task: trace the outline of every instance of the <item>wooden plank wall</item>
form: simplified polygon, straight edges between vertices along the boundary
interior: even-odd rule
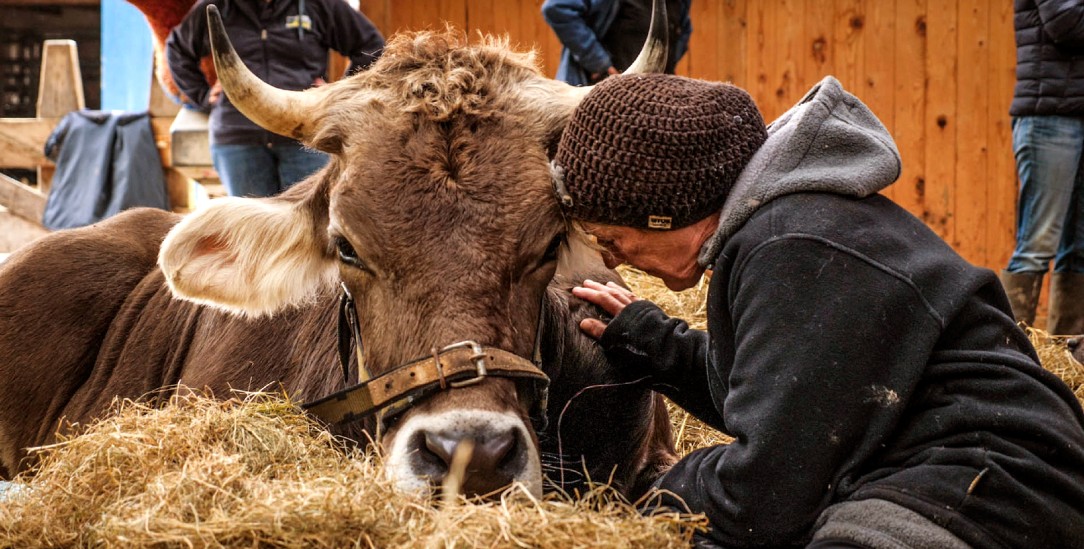
[[[774,120],[825,75],[832,74],[873,109],[896,138],[904,163],[903,175],[885,193],[921,218],[970,261],[998,270],[1005,265],[1013,245],[1016,179],[1011,147],[1008,109],[1014,82],[1015,55],[1012,24],[1012,3],[1005,0],[694,0],[691,15],[694,28],[689,52],[678,67],[679,74],[710,80],[730,81],[751,91],[767,120]],[[445,20],[461,29],[509,35],[514,45],[539,50],[547,75],[555,72],[561,47],[540,15],[541,0],[361,0],[361,8],[387,36],[401,30],[442,28]]]

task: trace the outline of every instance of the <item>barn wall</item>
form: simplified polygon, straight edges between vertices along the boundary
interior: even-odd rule
[[[705,79],[730,81],[751,91],[768,121],[780,115],[824,75],[833,74],[873,109],[896,138],[905,164],[902,177],[885,193],[921,218],[971,262],[997,269],[1004,267],[1013,244],[1016,179],[1011,148],[1008,109],[1014,82],[1015,55],[1012,25],[1012,3],[1005,0],[694,0],[692,11],[694,29],[689,52],[678,68],[680,74]],[[540,16],[541,0],[361,0],[361,8],[387,35],[402,29],[440,28],[444,19],[469,31],[508,33],[514,44],[540,50],[547,74],[554,74],[561,47]]]

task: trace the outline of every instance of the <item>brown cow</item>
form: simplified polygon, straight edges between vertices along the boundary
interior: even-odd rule
[[[441,482],[463,441],[473,447],[462,491],[481,495],[514,481],[541,492],[543,461],[566,475],[550,475],[570,485],[582,459],[595,481],[613,477],[633,496],[675,459],[662,402],[641,387],[584,390],[616,379],[595,354],[581,361],[584,342],[573,321],[548,326],[548,339],[561,332],[568,342],[545,366],[555,385],[548,412],[551,428],[539,439],[527,419],[537,394],[514,376],[530,373],[544,294],[571,231],[554,199],[547,155],[585,91],[541,76],[531,56],[512,52],[498,40],[470,46],[457,34],[416,33],[395,37],[372,69],[337,83],[303,92],[278,91],[257,80],[234,55],[215,13],[210,9],[218,72],[228,96],[245,114],[262,125],[332,154],[327,168],[278,197],[263,199],[226,198],[182,219],[160,211],[134,210],[92,227],[56,233],[13,255],[0,271],[0,466],[5,474],[20,470],[26,447],[48,443],[61,419],[83,423],[100,414],[114,396],[136,397],[166,386],[206,387],[222,396],[231,388],[258,389],[279,383],[300,401],[314,400],[344,388],[336,354],[340,285],[355,298],[365,367],[360,371],[382,381],[364,386],[373,401],[411,375],[439,377],[441,390],[422,398],[398,399],[380,435],[388,455],[388,473],[403,490],[423,491]],[[448,382],[443,364],[465,348],[472,378]],[[338,427],[340,433],[360,441],[378,425],[370,418]],[[645,47],[638,69],[666,57]],[[550,318],[564,301],[550,298]],[[351,377],[359,378],[358,361],[351,359]],[[444,355],[447,345],[474,341]]]

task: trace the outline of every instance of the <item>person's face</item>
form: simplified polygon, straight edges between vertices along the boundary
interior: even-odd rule
[[[657,231],[584,222],[582,226],[588,234],[592,235],[603,249],[603,257],[607,267],[612,269],[624,263],[628,264],[662,280],[669,289],[679,291],[693,287],[698,283],[705,269],[696,261],[702,245],[713,233],[718,224],[718,214],[689,226],[669,231]]]

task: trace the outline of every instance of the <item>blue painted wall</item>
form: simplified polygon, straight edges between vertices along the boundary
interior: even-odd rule
[[[142,13],[125,0],[101,0],[101,110],[142,111],[148,109],[153,67],[153,38],[150,27]]]

